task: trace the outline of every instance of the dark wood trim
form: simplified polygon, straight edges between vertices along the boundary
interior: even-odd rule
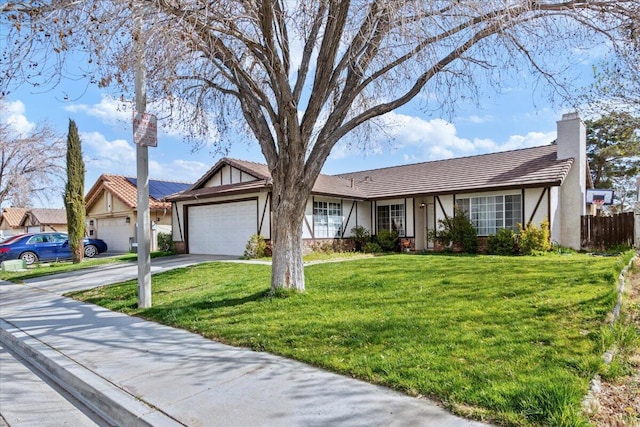
[[[545,194],[548,190],[548,187],[545,187],[540,195],[532,213],[530,216],[529,220],[527,223],[523,223],[523,226],[526,227],[526,225],[532,222],[535,215],[536,214],[539,207]],[[523,195],[523,217],[524,215],[524,194]],[[524,189],[523,192],[524,193]]]
[[[547,187],[547,218],[549,222],[549,231],[551,232],[552,227],[551,220],[552,222],[551,213],[551,187]]]
[[[177,203],[173,202],[175,203],[172,203],[172,213],[175,211],[178,224],[179,234],[180,232],[180,237],[181,241],[184,241],[184,237],[182,233],[182,228],[180,219],[180,215],[178,211],[177,210]]]
[[[434,200],[437,200],[438,203],[447,223],[451,222],[450,221],[450,217],[447,214],[444,208],[439,196],[434,196]],[[434,220],[437,216],[435,209],[434,210]],[[455,212],[455,203],[454,205],[454,214]],[[455,201],[455,194],[454,196],[454,203]]]
[[[343,229],[341,234],[341,238],[344,238],[345,232],[346,231],[345,228],[349,223],[352,213],[357,204],[357,202],[353,200],[352,205],[349,214],[345,223],[344,224]],[[356,215],[356,227],[357,225],[357,213]],[[342,204],[342,199],[341,202]]]
[[[261,235],[263,225],[266,212],[267,212],[267,206],[269,202],[271,193],[267,193],[267,195],[263,209],[263,211],[259,225],[258,230],[258,234]],[[258,214],[259,216],[259,211]]]
[[[188,230],[189,226],[188,219],[188,205],[183,205],[183,215],[184,229],[184,233],[183,240],[185,244],[185,253],[190,253],[189,250],[189,235]]]
[[[523,187],[521,190],[521,224],[525,224],[525,215],[526,205],[525,201],[526,199],[525,194],[525,190]],[[506,225],[506,203],[505,199],[503,199],[503,203],[505,203],[504,209],[505,215],[505,227]]]

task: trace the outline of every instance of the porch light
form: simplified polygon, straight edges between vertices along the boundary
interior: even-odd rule
[[[131,220],[129,216],[128,215],[125,219],[125,221],[128,225],[129,224]]]
[[[424,209],[426,205],[423,201],[422,203],[420,203],[419,207],[420,209]]]

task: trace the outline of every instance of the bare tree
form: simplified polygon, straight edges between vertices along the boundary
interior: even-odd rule
[[[17,207],[25,207],[30,205],[34,199],[49,200],[52,195],[59,196],[62,186],[62,176],[64,169],[65,147],[64,143],[47,124],[40,124],[25,133],[21,133],[10,123],[0,119],[0,206],[10,205]],[[0,118],[7,117],[7,105],[0,97]]]
[[[117,85],[130,95],[133,65],[131,37],[142,38],[147,47],[148,97],[173,101],[182,98],[193,105],[194,136],[211,125],[223,130],[240,114],[260,145],[272,176],[273,253],[272,288],[304,288],[301,239],[304,210],[313,185],[333,146],[342,138],[372,126],[376,118],[408,103],[423,91],[425,108],[453,107],[458,97],[473,94],[478,82],[487,80],[499,88],[509,72],[532,72],[563,95],[572,92],[562,74],[583,50],[606,44],[614,48],[639,37],[639,0],[550,0],[420,1],[416,0],[362,1],[334,0],[267,1],[141,0],[113,1],[27,0],[0,6],[3,26],[11,29],[5,37],[3,59],[7,66],[1,79],[5,92],[16,79],[34,84],[49,84],[63,77],[65,57],[85,54],[83,65],[77,70],[102,86]],[[144,27],[140,32],[133,27],[133,12],[143,15]],[[175,102],[173,116],[185,120],[182,102]],[[217,112],[212,123],[206,119],[211,112]]]

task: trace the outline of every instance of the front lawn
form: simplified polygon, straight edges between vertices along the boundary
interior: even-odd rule
[[[211,263],[168,272],[153,277],[153,309],[137,309],[137,282],[131,282],[75,294],[75,298],[192,331],[226,343],[279,354],[416,395],[434,397],[458,413],[506,425],[541,425],[566,426],[585,425],[579,404],[593,375],[604,368],[600,358],[605,349],[600,328],[616,302],[615,280],[626,259],[577,255],[531,257],[455,256],[428,256],[400,255],[307,266],[307,292],[280,297],[269,297],[270,265]]]

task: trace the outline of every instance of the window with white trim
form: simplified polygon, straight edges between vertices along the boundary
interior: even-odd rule
[[[383,230],[396,231],[399,237],[405,237],[405,231],[404,223],[405,219],[405,204],[392,204],[394,205],[378,206],[377,209],[377,230],[379,231]]]
[[[319,238],[339,238],[341,234],[342,218],[342,213],[341,204],[336,202],[314,201],[313,206],[314,237]]]
[[[520,194],[505,195],[463,198],[456,200],[456,205],[467,214],[475,227],[479,236],[487,236],[492,234],[496,234],[499,229],[504,228],[510,229],[517,232],[517,224],[522,222],[522,198]]]

